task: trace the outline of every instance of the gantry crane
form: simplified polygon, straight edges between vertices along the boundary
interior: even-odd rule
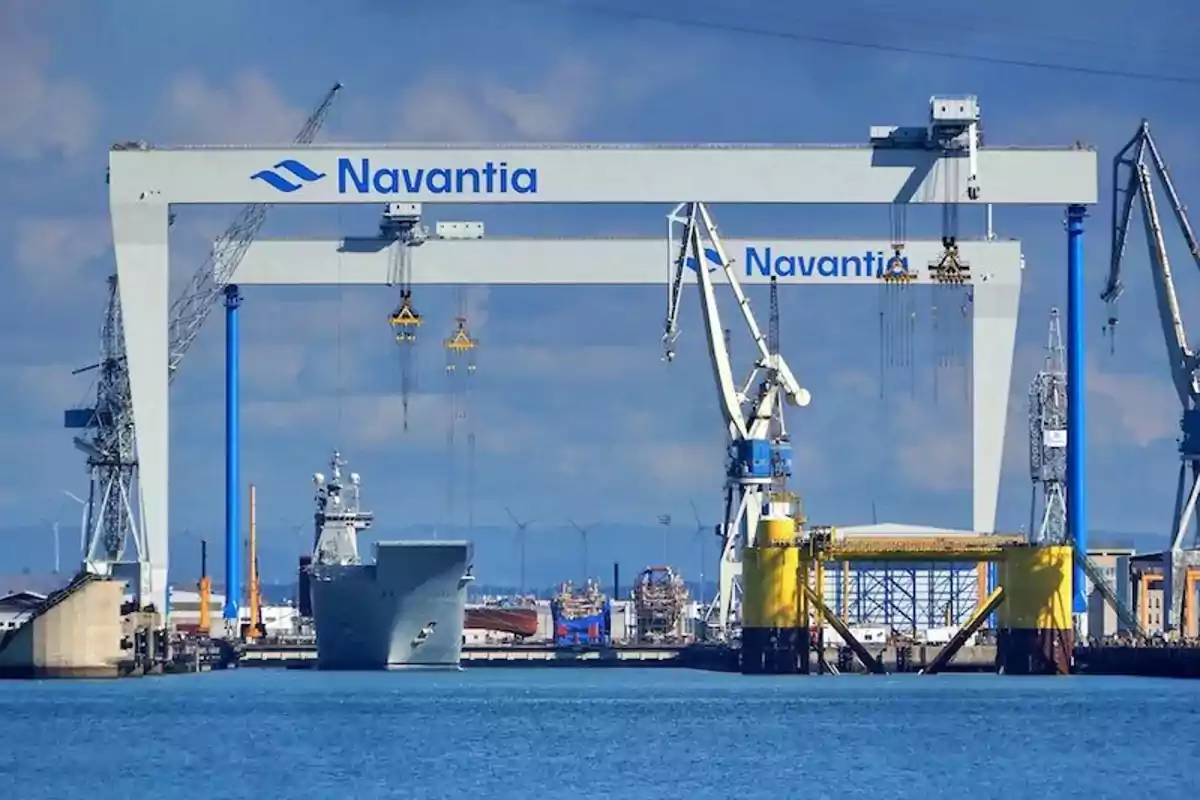
[[[1168,550],[1164,554],[1164,631],[1170,636],[1179,629],[1183,607],[1183,592],[1187,567],[1197,559],[1195,549],[1183,550],[1184,535],[1196,514],[1197,499],[1200,494],[1200,377],[1196,374],[1200,363],[1188,344],[1150,176],[1150,168],[1154,169],[1170,200],[1173,212],[1196,264],[1200,268],[1200,247],[1161,155],[1151,135],[1148,122],[1143,120],[1137,133],[1114,159],[1113,223],[1110,272],[1101,298],[1109,305],[1108,332],[1113,334],[1117,322],[1116,303],[1123,291],[1121,268],[1135,196],[1139,198],[1147,241],[1159,315],[1174,386],[1182,407],[1179,447],[1180,459],[1175,504]]]
[[[149,581],[147,547],[139,521],[141,505],[137,477],[138,464],[135,451],[135,428],[117,279],[110,276],[100,361],[73,374],[97,370],[95,405],[65,411],[65,428],[89,431],[74,438],[75,447],[86,454],[90,483],[84,550],[83,570],[107,576],[119,565],[136,569],[139,594]],[[168,330],[168,382],[173,381],[184,356],[197,337],[210,311],[218,303],[246,252],[264,223],[269,204],[247,204],[232,225],[216,240],[208,257],[170,308]],[[295,144],[311,144],[324,122],[342,84],[337,83],[329,90],[293,140]],[[143,141],[114,145],[113,149],[149,149]],[[127,551],[131,542],[137,551],[135,561]]]
[[[760,518],[767,514],[796,515],[794,499],[781,490],[792,471],[791,447],[783,420],[780,397],[792,406],[808,406],[812,395],[800,386],[780,352],[773,352],[758,323],[724,249],[710,213],[704,203],[683,203],[668,216],[670,244],[679,248],[668,296],[668,309],[664,335],[665,360],[674,360],[684,269],[695,270],[708,349],[730,445],[726,485],[725,519],[719,530],[723,543],[720,563],[718,596],[711,608],[716,609],[718,633],[728,636],[733,611],[739,596],[743,549],[754,544]],[[734,296],[759,354],[747,380],[740,386],[735,383],[728,347],[719,314],[712,272],[720,268]],[[683,225],[682,239],[674,240],[675,225]]]

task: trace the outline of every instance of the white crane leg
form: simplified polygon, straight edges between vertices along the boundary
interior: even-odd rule
[[[1164,627],[1164,631],[1176,631],[1182,628],[1182,616],[1183,594],[1186,581],[1186,563],[1183,551],[1183,540],[1195,513],[1197,500],[1200,495],[1200,484],[1193,464],[1191,484],[1184,501],[1184,488],[1187,481],[1189,462],[1181,462],[1177,488],[1176,508],[1177,512],[1169,550],[1164,555],[1163,573]]]
[[[125,337],[126,354],[135,423],[136,448],[142,516],[141,529],[147,549],[140,554],[142,586],[133,587],[143,603],[152,602],[161,613],[165,610],[168,566],[168,474],[169,464],[168,371],[168,206],[149,198],[137,203],[115,203],[111,205],[114,250]]]

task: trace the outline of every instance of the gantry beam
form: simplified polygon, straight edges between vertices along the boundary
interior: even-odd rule
[[[702,197],[707,203],[868,204],[901,203],[1095,204],[1098,196],[1097,154],[1089,148],[990,148],[979,152],[979,174],[984,188],[977,200],[968,198],[966,156],[946,156],[932,150],[829,145],[536,145],[420,146],[320,144],[303,148],[197,148],[114,152],[110,159],[112,196],[135,197],[151,191],[175,204],[436,202],[592,204],[675,203]]]
[[[473,240],[433,239],[408,249],[412,284],[557,285],[665,285],[668,268],[662,238],[489,238]],[[892,242],[881,239],[795,239],[764,237],[753,239],[722,239],[742,283],[768,283],[773,275],[783,284],[798,283],[829,285],[880,285],[881,268],[892,255]],[[297,239],[258,240],[249,246],[233,280],[240,285],[388,285],[391,248],[399,246],[377,238]],[[994,284],[1007,287],[1006,298],[1022,284],[1022,244],[1015,240],[964,240],[959,242],[960,254],[971,265],[972,281],[987,292]],[[920,283],[931,283],[928,265],[937,261],[945,251],[941,240],[908,240],[904,252]],[[727,283],[722,270],[711,271],[713,283]],[[694,282],[694,271],[687,271],[684,280]],[[1010,308],[1015,325],[1017,307]]]
[[[516,239],[490,238],[474,240],[431,240],[408,250],[413,284],[566,285],[663,285],[665,278],[662,239]],[[1019,241],[963,240],[959,252],[972,269],[972,353],[973,529],[994,531],[1023,271]],[[892,252],[890,240],[802,240],[765,237],[757,239],[727,239],[726,245],[746,283],[767,283],[774,274],[782,283],[880,286],[878,270]],[[262,239],[249,246],[234,279],[239,285],[387,284],[389,277],[389,246],[382,239]],[[907,242],[905,252],[921,283],[930,283],[927,266],[943,255],[942,241],[919,240]],[[714,282],[726,282],[720,270],[712,273]]]
[[[895,203],[1094,204],[1099,190],[1096,152],[1080,148],[984,149],[977,154],[982,193],[969,197],[967,154],[944,155],[939,151],[893,147],[708,145],[678,146],[603,145],[427,147],[359,144],[281,148],[126,148],[110,151],[108,180],[115,256],[123,310],[141,482],[143,517],[151,565],[151,597],[159,608],[165,607],[168,557],[168,404],[167,395],[168,223],[171,204],[454,202],[459,203],[676,203],[701,199],[713,203],[891,204]]]

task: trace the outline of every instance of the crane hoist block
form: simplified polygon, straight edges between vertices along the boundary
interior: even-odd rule
[[[393,313],[389,318],[390,324],[395,327],[417,327],[423,324],[423,318],[417,314],[409,307],[405,305]]]

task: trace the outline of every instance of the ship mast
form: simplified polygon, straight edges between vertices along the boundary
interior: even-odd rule
[[[370,528],[373,522],[373,513],[361,510],[360,503],[361,477],[356,473],[350,473],[348,486],[343,479],[343,468],[347,464],[335,449],[330,460],[330,473],[328,477],[320,473],[314,474],[313,479],[316,486],[314,522],[315,530],[313,564],[353,565],[361,563],[357,542],[357,532]]]

